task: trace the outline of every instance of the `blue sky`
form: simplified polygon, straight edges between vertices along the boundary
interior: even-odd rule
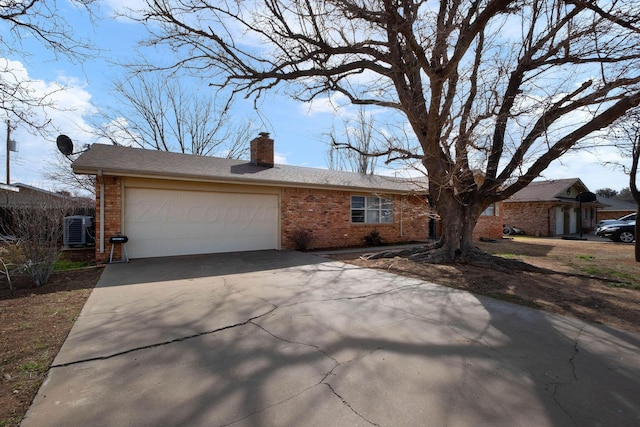
[[[70,136],[78,147],[96,140],[88,133],[90,116],[115,102],[109,88],[112,79],[127,72],[115,63],[136,60],[136,42],[145,37],[145,30],[138,24],[110,17],[114,9],[133,5],[131,0],[110,0],[103,2],[100,12],[103,16],[92,25],[84,14],[78,13],[64,0],[59,3],[70,10],[64,12],[68,23],[78,35],[89,38],[101,51],[98,56],[82,63],[73,63],[62,57],[55,58],[39,44],[27,39],[23,39],[23,48],[32,54],[28,58],[13,56],[8,58],[15,69],[32,80],[33,91],[43,91],[60,86],[67,88],[56,94],[56,102],[65,107],[65,111],[49,110],[48,114],[55,126],[62,132]],[[260,102],[259,115],[253,111],[251,100],[236,106],[238,114],[261,124],[262,130],[270,132],[275,141],[276,161],[293,165],[324,168],[328,166],[327,153],[328,147],[323,136],[330,128],[334,116],[328,99],[320,99],[310,105],[295,102],[281,95],[274,94]],[[560,161],[556,161],[543,175],[548,179],[579,177],[592,190],[607,187],[618,190],[629,185],[628,178],[621,169],[602,165],[603,162],[626,162],[616,149],[599,149],[594,151],[583,151],[567,155]],[[49,139],[27,133],[22,126],[11,134],[18,143],[18,153],[11,153],[11,180],[48,189],[58,189],[58,184],[47,180],[43,174],[57,158],[55,134]],[[6,126],[0,126],[0,140],[5,141]],[[0,152],[0,164],[5,165],[5,154],[3,148]],[[388,174],[395,172],[378,167],[377,172]],[[4,182],[5,171],[3,167],[0,181]],[[204,84],[203,90],[213,90]],[[0,27],[0,35],[7,29]]]

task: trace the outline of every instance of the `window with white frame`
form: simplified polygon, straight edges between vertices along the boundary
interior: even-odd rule
[[[373,196],[351,196],[351,223],[359,223],[378,224],[393,223],[393,198],[384,198]]]

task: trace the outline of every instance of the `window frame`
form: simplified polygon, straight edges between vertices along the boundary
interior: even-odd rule
[[[394,197],[389,197],[358,195],[350,195],[350,220],[351,224],[366,225],[374,224],[379,225],[386,225],[394,223]],[[360,221],[353,221],[359,217]]]

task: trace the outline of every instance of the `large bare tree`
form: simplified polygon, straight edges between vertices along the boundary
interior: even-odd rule
[[[637,206],[636,211],[636,218],[640,216],[640,190],[638,184],[638,169],[640,161],[640,131],[638,131],[633,142],[632,155],[632,164],[630,174],[630,188]],[[635,258],[636,262],[640,262],[640,225],[636,219],[635,228]]]
[[[241,158],[249,152],[247,142],[256,131],[250,120],[241,121],[233,120],[229,113],[227,99],[216,103],[211,91],[202,91],[198,88],[191,88],[181,82],[180,77],[158,73],[141,73],[124,80],[117,80],[113,86],[113,93],[119,101],[109,108],[105,109],[94,124],[98,136],[105,138],[115,144],[134,145],[142,148],[209,156],[213,155],[230,158]]]
[[[0,4],[0,22],[4,28],[3,35],[0,39],[0,114],[14,123],[21,123],[33,131],[43,131],[48,123],[46,116],[38,113],[48,108],[60,108],[51,101],[53,93],[64,89],[62,87],[52,88],[49,92],[41,93],[34,91],[30,81],[20,61],[29,61],[34,54],[24,47],[25,40],[35,40],[55,56],[62,55],[71,60],[81,60],[92,56],[94,51],[89,40],[73,31],[73,26],[68,23],[63,12],[64,8],[60,7],[61,0],[2,0]],[[74,6],[85,10],[92,17],[92,6],[97,0],[75,0]]]
[[[147,7],[138,17],[153,31],[149,44],[169,45],[176,54],[175,68],[189,69],[222,84],[245,96],[257,96],[281,86],[293,97],[306,102],[326,93],[340,93],[354,104],[384,107],[403,113],[415,135],[419,149],[408,151],[398,146],[395,157],[420,160],[428,172],[430,194],[443,223],[442,237],[431,261],[467,260],[474,255],[472,232],[481,212],[491,204],[509,197],[538,177],[553,161],[608,126],[640,101],[640,12],[636,0],[595,1],[591,0],[309,0],[303,1],[269,0],[212,2],[208,0],[147,0]],[[473,170],[481,169],[484,179],[475,180]]]

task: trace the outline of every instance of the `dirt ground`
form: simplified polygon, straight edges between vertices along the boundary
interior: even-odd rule
[[[25,276],[11,277],[16,290],[13,296],[9,295],[6,279],[0,280],[0,426],[17,426],[34,398],[55,356],[63,343],[103,270],[94,267],[71,271],[54,273],[49,283],[45,287],[36,288],[31,279]]]
[[[490,243],[478,243],[478,247],[487,252],[509,259],[518,259],[541,270],[533,271],[512,270],[508,273],[471,265],[435,265],[416,263],[403,258],[363,260],[359,256],[372,251],[331,255],[331,258],[366,267],[381,269],[451,287],[589,321],[632,331],[640,332],[640,264],[634,261],[633,246],[604,240],[586,241],[518,237]]]
[[[372,251],[331,255],[332,258],[367,267],[383,269],[464,290],[632,331],[640,332],[640,264],[633,260],[633,246],[606,241],[572,241],[519,237],[492,243],[478,243],[481,249],[508,259],[519,259],[542,270],[534,272],[514,270],[510,273],[499,272],[491,269],[466,265],[433,265],[419,264],[400,258],[372,260],[367,261],[360,259],[359,255]],[[37,289],[27,277],[14,277],[15,295],[10,297],[5,279],[0,280],[0,427],[19,425],[56,355],[102,272],[101,268],[86,268],[78,270],[54,273],[49,284]]]

